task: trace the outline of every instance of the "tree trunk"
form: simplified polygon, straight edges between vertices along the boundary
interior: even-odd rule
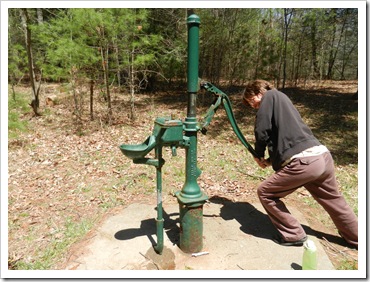
[[[76,116],[77,120],[76,125],[77,123],[77,132],[81,133],[82,129],[82,114],[81,97],[79,96],[79,92],[76,88],[77,70],[75,67],[72,67],[70,71],[71,77],[70,79],[71,83],[72,90],[75,107],[74,114]]]
[[[254,73],[254,79],[257,79],[258,77],[258,73],[260,58],[259,59],[260,55],[260,51],[259,42],[260,40],[258,36],[256,39],[256,50],[255,48],[256,52],[255,64]],[[259,34],[259,30],[260,26],[259,28],[259,22],[258,25],[258,32]]]
[[[93,107],[93,97],[94,85],[94,81],[92,78],[90,81],[90,119],[91,121],[94,120]]]
[[[43,24],[43,13],[41,8],[38,8],[36,9],[37,13],[37,21],[39,25]]]
[[[115,55],[117,68],[116,75],[117,75],[118,89],[121,90],[121,69],[119,57],[119,48],[117,43],[114,49],[116,54]]]
[[[317,30],[316,23],[315,21],[312,21],[311,30],[311,57],[313,68],[313,73],[314,79],[316,79],[320,77],[320,72],[318,64],[317,53],[316,34]]]
[[[336,28],[336,24],[335,17],[336,11],[334,11],[334,18],[333,23],[334,21],[334,27],[332,35],[332,39],[331,46],[330,55],[328,64],[328,68],[327,75],[326,74],[327,79],[331,79],[333,74],[332,73],[337,56],[338,51],[342,40],[343,34],[345,33],[346,21],[347,17],[345,16],[343,21],[339,37],[338,42],[336,47],[334,47],[334,44],[337,32]],[[347,13],[344,14],[347,15]]]
[[[133,122],[136,118],[135,107],[135,84],[134,65],[134,50],[133,48],[131,55],[131,63],[129,76],[130,92],[130,117]]]
[[[291,21],[293,10],[289,12],[288,9],[284,8],[284,42],[283,61],[283,77],[282,88],[285,89],[286,75],[287,56],[287,52],[288,34],[289,26]]]
[[[108,111],[108,118],[107,122],[110,126],[112,122],[112,112],[111,99],[109,83],[109,74],[108,55],[108,48],[104,48],[102,45],[101,50],[102,64],[103,68],[104,78],[105,82],[107,99]]]
[[[39,111],[38,113],[39,105],[39,97],[41,82],[41,74],[40,76],[39,83],[40,84],[36,85],[36,78],[34,69],[33,54],[32,50],[31,31],[29,27],[29,21],[30,23],[28,12],[26,8],[21,8],[20,12],[22,23],[23,28],[25,36],[25,41],[27,53],[28,61],[28,66],[31,85],[33,98],[30,104],[36,116],[40,116]]]
[[[336,36],[335,37],[336,31],[336,26],[334,23],[333,28],[332,36],[331,40],[329,58],[328,63],[328,67],[326,77],[326,79],[332,79],[332,72],[334,65],[335,60],[336,58],[337,50],[338,49],[334,50],[334,44]]]
[[[303,68],[302,63],[302,37],[300,37],[298,45],[298,51],[297,60],[295,68],[294,77],[294,82],[295,88],[298,84],[298,81],[300,77],[300,69],[302,69]]]

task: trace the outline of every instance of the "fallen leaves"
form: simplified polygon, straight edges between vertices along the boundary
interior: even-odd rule
[[[198,182],[200,187],[204,189],[209,198],[214,196],[221,197],[230,198],[234,201],[242,201],[255,200],[255,187],[250,187],[247,183],[243,183],[236,180],[224,179],[220,182],[214,180],[211,176],[206,176],[200,178]]]
[[[60,241],[64,239],[63,229],[68,219],[77,222],[87,218],[98,218],[104,215],[109,208],[119,207],[132,202],[144,201],[156,203],[155,168],[135,164],[123,156],[118,147],[122,144],[140,144],[151,134],[155,117],[168,116],[180,107],[163,103],[158,107],[144,103],[148,97],[144,94],[137,97],[139,119],[134,123],[128,120],[126,114],[117,112],[113,126],[108,127],[100,122],[98,105],[96,105],[96,122],[84,121],[82,133],[77,136],[69,106],[61,103],[51,108],[49,116],[29,119],[30,131],[22,134],[19,139],[8,141],[8,199],[9,259],[8,264],[11,270],[20,260],[27,263],[37,261],[52,239]],[[257,201],[256,188],[265,175],[259,175],[260,171],[245,160],[250,158],[249,153],[245,151],[233,132],[224,112],[219,110],[209,127],[207,135],[198,134],[198,164],[203,171],[198,180],[199,187],[210,197],[221,197],[236,201],[252,202]],[[166,162],[163,168],[163,202],[174,200],[170,195],[182,188],[185,178],[184,172],[185,160],[184,149],[179,148],[177,157],[171,158],[171,149],[165,148],[164,155]],[[250,135],[254,127],[248,119],[244,125],[248,141],[254,138]],[[299,190],[297,197],[311,197],[303,190]],[[181,119],[186,113],[185,102],[182,109],[178,114]],[[125,97],[117,94],[116,104],[120,104]]]

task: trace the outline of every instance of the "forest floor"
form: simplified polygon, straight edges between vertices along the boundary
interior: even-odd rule
[[[87,91],[81,91],[83,100],[82,124],[77,125],[72,96],[68,96],[60,85],[45,85],[42,95],[41,117],[34,117],[32,113],[16,107],[9,107],[9,115],[16,112],[24,126],[22,130],[9,129],[8,150],[8,223],[9,269],[62,269],[75,243],[81,242],[88,232],[97,228],[105,216],[136,202],[156,203],[155,170],[151,167],[134,164],[119,151],[119,144],[140,144],[151,134],[156,117],[169,116],[183,120],[186,115],[187,100],[186,87],[176,91],[160,91],[136,95],[135,110],[137,117],[135,121],[129,119],[130,99],[127,94],[113,93],[113,118],[111,126],[105,123],[106,105],[102,97],[96,97],[94,121],[90,121]],[[358,213],[358,104],[350,98],[357,89],[357,81],[332,82],[328,81],[300,87],[288,88],[284,91],[291,99],[315,134],[331,151],[336,164],[337,179],[342,192],[353,209]],[[209,197],[237,202],[257,202],[256,189],[261,180],[274,172],[270,169],[261,170],[236,137],[227,119],[225,112],[221,107],[217,112],[208,129],[207,135],[198,134],[198,164],[202,171],[197,183]],[[294,206],[304,214],[312,229],[316,230],[318,237],[336,269],[357,269],[357,250],[349,248],[339,236],[335,227],[329,217],[305,189],[301,188],[284,199],[287,206]],[[171,157],[171,148],[165,148],[163,157],[167,161],[163,168],[163,204],[177,201],[173,194],[182,188],[185,177],[185,163],[184,150],[179,148],[176,157]],[[244,107],[239,100],[242,87],[218,87],[230,96],[237,122],[247,140],[253,142],[253,123],[255,111]],[[202,118],[213,100],[212,95],[203,91],[198,94],[198,119]],[[16,99],[28,97],[29,90],[24,87],[16,87]],[[53,105],[44,103],[50,95],[63,98]]]

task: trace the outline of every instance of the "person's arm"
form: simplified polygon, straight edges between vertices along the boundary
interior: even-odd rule
[[[255,150],[260,158],[264,159],[266,147],[271,138],[272,126],[273,105],[273,101],[272,96],[266,93],[260,105],[260,107],[256,115],[255,130],[254,129],[255,135]]]

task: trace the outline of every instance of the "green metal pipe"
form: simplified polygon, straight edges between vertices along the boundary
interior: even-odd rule
[[[199,56],[199,30],[200,20],[198,16],[193,14],[187,18],[188,32],[188,54],[187,77],[188,108],[187,116],[184,123],[185,127],[185,136],[187,136],[189,141],[189,146],[185,148],[186,154],[186,178],[184,186],[181,193],[185,198],[193,200],[198,198],[201,196],[201,192],[197,182],[197,177],[199,176],[197,166],[197,129],[198,131],[196,113],[196,99],[198,88],[198,78]]]
[[[164,244],[163,243],[163,235],[164,221],[163,217],[162,196],[162,168],[163,162],[161,161],[162,159],[162,146],[157,146],[156,149],[156,159],[158,160],[158,164],[156,167],[156,172],[157,200],[157,210],[156,227],[157,241],[157,245],[154,246],[155,251],[159,254],[162,254]]]
[[[188,108],[187,117],[196,117],[196,99],[198,88],[199,88],[198,83],[198,76],[199,54],[199,30],[200,20],[198,16],[193,14],[188,17],[187,21],[188,29],[188,55],[187,78],[188,104]]]
[[[196,99],[198,88],[198,75],[199,53],[199,29],[200,21],[198,16],[194,14],[188,17],[188,73],[187,71],[188,79],[188,109],[184,124],[185,137],[187,138],[188,144],[185,148],[186,160],[185,183],[181,191],[176,193],[178,199],[180,211],[180,249],[185,252],[199,252],[203,246],[203,204],[208,198],[200,189],[197,180],[201,172],[197,165],[197,132],[199,128],[196,117]]]

